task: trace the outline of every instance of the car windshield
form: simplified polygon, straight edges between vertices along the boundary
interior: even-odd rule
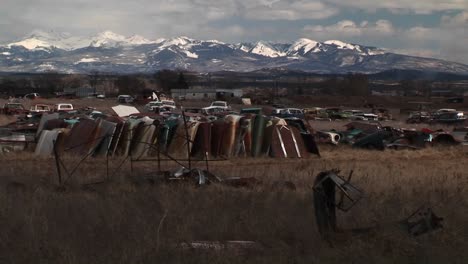
[[[222,102],[214,102],[213,101],[212,106],[226,106],[226,103]]]
[[[176,104],[172,101],[162,101],[163,104],[168,105],[174,105]]]

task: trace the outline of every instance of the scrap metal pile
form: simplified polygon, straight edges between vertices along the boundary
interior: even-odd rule
[[[0,138],[0,145],[10,145],[14,143],[21,146],[15,149],[31,149],[38,155],[51,155],[56,151],[60,153],[95,156],[131,156],[135,158],[156,156],[161,153],[176,160],[190,157],[219,157],[228,158],[238,156],[248,156],[253,157],[268,156],[282,158],[302,158],[314,153],[318,154],[313,135],[306,129],[299,129],[298,124],[305,126],[301,120],[290,123],[283,119],[256,114],[246,114],[240,115],[232,114],[213,120],[189,113],[178,114],[174,113],[162,115],[154,113],[139,113],[135,108],[127,106],[119,106],[113,108],[117,115],[107,115],[90,109],[81,111],[54,113],[46,113],[32,117],[26,120],[20,120],[4,128],[4,136]],[[133,114],[127,111],[134,109]]]
[[[330,143],[335,145],[340,144],[349,144],[357,148],[377,149],[382,150],[387,148],[396,149],[419,149],[427,146],[440,145],[455,145],[468,142],[468,128],[455,128],[450,132],[439,130],[433,130],[426,128],[420,130],[410,129],[401,129],[388,126],[383,126],[378,122],[352,122],[345,125],[344,131],[317,131],[318,142]]]

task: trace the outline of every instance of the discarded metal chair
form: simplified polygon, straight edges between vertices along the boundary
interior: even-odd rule
[[[439,217],[434,213],[430,207],[423,206],[417,210],[412,214],[405,220],[404,219],[404,224],[407,229],[408,233],[413,236],[417,236],[437,230],[443,228],[442,222],[443,218]]]
[[[336,231],[336,208],[346,212],[352,208],[363,196],[363,192],[351,184],[350,183],[352,175],[352,170],[347,180],[337,174],[340,172],[337,170],[332,170],[319,173],[316,178],[313,189],[314,197],[314,203],[316,219],[318,227],[320,233],[325,236],[330,233]],[[338,187],[339,193],[335,192]]]

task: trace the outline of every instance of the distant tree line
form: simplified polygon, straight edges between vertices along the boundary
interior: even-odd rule
[[[348,75],[338,77],[336,76],[330,78],[322,82],[317,85],[319,89],[322,94],[336,95],[357,96],[365,96],[370,94],[368,76],[364,74],[349,73]]]
[[[344,75],[319,75],[315,74],[296,76],[286,76],[276,75],[270,76],[252,73],[235,73],[225,72],[203,74],[182,70],[161,70],[151,74],[136,74],[118,75],[99,72],[95,71],[88,74],[63,74],[52,72],[37,74],[22,74],[0,75],[0,94],[5,97],[15,95],[20,96],[28,93],[37,92],[44,96],[52,95],[65,89],[88,87],[95,93],[105,91],[106,95],[119,94],[130,94],[134,95],[145,94],[149,91],[157,91],[168,94],[173,89],[186,89],[197,87],[233,89],[238,88],[253,88],[264,89],[265,95],[270,88],[276,95],[279,88],[286,90],[288,95],[322,94],[329,95],[362,96],[370,95],[371,85],[374,89],[375,84],[369,84],[369,75],[352,73]],[[391,88],[401,91],[401,94],[409,96],[414,95],[429,96],[432,85],[432,81],[416,80],[399,80]]]

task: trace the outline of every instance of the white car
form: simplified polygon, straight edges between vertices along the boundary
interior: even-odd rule
[[[368,120],[364,115],[366,114],[363,111],[359,110],[344,110],[343,113],[346,113],[350,115],[349,119],[352,120],[366,121]]]
[[[360,117],[365,118],[362,120],[374,121],[378,121],[378,115],[370,113],[362,113],[364,114],[354,115],[356,117]]]
[[[117,97],[117,101],[120,103],[133,103],[134,99],[132,96],[128,95],[120,95]]]
[[[231,107],[230,107],[226,101],[213,101],[210,106],[210,107],[215,108],[220,108],[226,110],[230,110]]]
[[[202,108],[202,110],[201,110],[203,114],[208,115],[213,115],[213,114],[226,111],[226,109],[215,106],[210,106],[208,107]]]
[[[57,112],[66,112],[73,111],[74,109],[72,104],[64,103],[58,103],[60,104],[55,104],[54,107],[54,111]]]
[[[161,100],[162,106],[164,107],[168,107],[174,109],[176,109],[176,105],[174,101],[170,100]]]
[[[49,105],[41,104],[37,104],[35,105],[30,107],[30,112],[33,113],[50,112],[51,110]]]
[[[152,101],[150,102],[144,106],[144,108],[146,111],[151,112],[155,111],[155,109],[160,107],[163,106],[162,102],[158,101]]]

